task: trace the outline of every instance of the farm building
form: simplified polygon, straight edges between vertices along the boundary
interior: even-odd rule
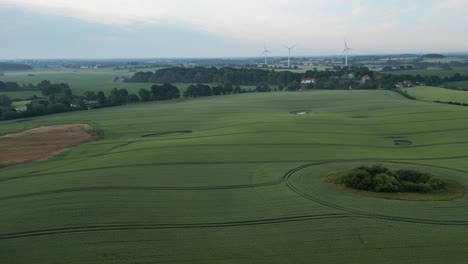
[[[361,78],[361,83],[364,83],[370,81],[372,78],[368,75],[366,75]]]
[[[303,78],[301,82],[301,90],[306,90],[308,85],[310,84],[314,84],[316,83],[316,79],[314,78]]]

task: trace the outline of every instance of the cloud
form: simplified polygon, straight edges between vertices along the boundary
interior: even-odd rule
[[[319,25],[310,22],[320,20],[322,24],[336,21],[337,17],[327,15],[326,11],[343,1],[331,0],[325,2],[317,0],[304,1],[300,0],[261,0],[257,1],[245,0],[203,0],[197,1],[181,0],[163,1],[135,0],[131,1],[99,0],[0,0],[0,3],[17,6],[36,12],[75,18],[89,22],[120,25],[127,25],[135,23],[170,23],[187,24],[210,32],[223,33],[227,35],[237,33],[241,34],[262,35],[280,32],[287,34],[298,29],[293,27],[299,27],[305,30],[309,28],[315,28]]]
[[[226,40],[244,44],[262,45],[265,40],[268,44],[274,43],[278,48],[280,43],[289,44],[299,43],[296,53],[313,54],[334,53],[341,50],[344,37],[356,48],[358,53],[390,52],[412,51],[418,50],[421,45],[432,44],[434,49],[445,47],[437,33],[453,41],[445,44],[446,47],[459,48],[468,42],[468,35],[464,27],[468,21],[468,2],[464,0],[386,0],[382,1],[358,0],[354,1],[346,0],[199,0],[126,0],[0,0],[0,5],[20,7],[31,12],[56,16],[69,17],[90,23],[103,24],[130,31],[143,25],[157,25],[181,27],[191,29],[195,32],[205,32]]]

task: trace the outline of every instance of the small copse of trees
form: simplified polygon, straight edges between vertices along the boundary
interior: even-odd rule
[[[339,180],[340,183],[345,185],[348,187],[360,190],[379,192],[404,192],[427,193],[437,193],[445,190],[447,185],[443,180],[428,173],[421,172],[414,170],[402,169],[393,171],[381,165],[375,165],[371,166],[361,166],[356,168],[342,176]]]

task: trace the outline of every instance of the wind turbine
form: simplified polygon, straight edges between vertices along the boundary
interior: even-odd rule
[[[265,65],[267,65],[267,59],[268,53],[270,53],[272,52],[268,50],[266,46],[266,44],[264,44],[264,51],[260,54],[263,55],[264,55],[265,59]]]
[[[291,60],[291,50],[298,45],[296,44],[290,47],[287,46],[282,44],[282,46],[283,46],[288,49],[288,68],[290,68]]]
[[[348,47],[346,40],[344,40],[345,48],[342,53],[341,55],[344,55],[342,54],[346,53],[345,66],[348,66],[348,62],[349,50],[353,50],[353,49]]]

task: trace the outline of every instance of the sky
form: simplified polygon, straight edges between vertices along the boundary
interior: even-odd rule
[[[434,53],[468,52],[468,0],[301,0],[80,0],[0,0],[0,59],[110,58],[165,58],[244,57],[259,56],[263,51],[265,44],[274,56],[286,56],[288,51],[281,45],[291,46],[297,44],[292,52],[292,56],[340,55],[344,48],[344,39],[353,50],[350,54]]]

